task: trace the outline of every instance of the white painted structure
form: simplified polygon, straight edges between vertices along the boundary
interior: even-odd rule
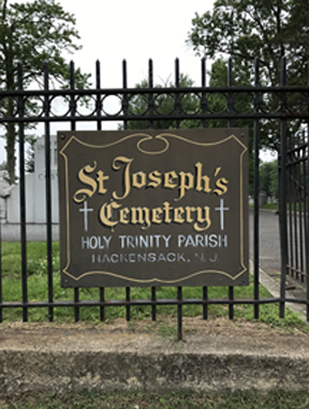
[[[34,163],[34,172],[26,175],[25,180],[26,214],[26,220],[27,226],[26,228],[27,240],[46,240],[46,182],[45,177],[46,173],[45,160],[45,138],[41,137],[35,142]],[[10,187],[5,179],[5,171],[2,171],[0,177],[0,209],[1,231],[1,239],[4,241],[17,241],[20,237],[20,187],[18,183]],[[58,204],[57,156],[57,141],[55,135],[51,139],[51,182],[53,239],[58,239],[58,225],[59,221]]]

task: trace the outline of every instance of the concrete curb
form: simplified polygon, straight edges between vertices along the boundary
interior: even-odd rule
[[[259,280],[261,285],[262,285],[267,288],[271,295],[275,298],[281,297],[280,296],[280,283],[275,280],[261,268],[259,268],[260,279]],[[298,314],[299,314],[299,316],[302,320],[307,322],[306,317],[306,307],[304,304],[292,303],[286,303],[286,306],[292,311]],[[254,269],[252,260],[249,261],[250,265],[250,272]],[[292,299],[296,299],[297,298],[292,295],[294,294],[290,294],[289,293],[288,298]]]
[[[255,336],[239,333],[231,335],[209,333],[188,335],[183,343],[168,339],[164,340],[157,336],[144,334],[114,333],[105,329],[76,329],[42,328],[36,327],[32,330],[22,329],[7,329],[1,332],[0,343],[0,397],[7,397],[25,393],[65,393],[86,390],[96,391],[127,390],[135,390],[154,391],[191,389],[197,391],[256,390],[264,392],[277,389],[294,390],[309,390],[308,380],[309,374],[309,337],[303,334],[298,336],[278,333],[263,329]],[[230,324],[226,321],[227,330]]]
[[[190,389],[196,391],[256,391],[264,392],[281,389],[293,391],[298,390],[309,390],[309,336],[301,333],[293,335],[259,327],[249,330],[249,323],[239,328],[237,323],[227,320],[216,320],[204,321],[197,318],[195,322],[199,322],[198,329],[185,331],[185,342],[177,342],[170,338],[164,339],[152,333],[131,333],[126,322],[121,329],[106,324],[95,327],[89,327],[78,324],[73,325],[39,324],[0,324],[0,398],[10,397],[22,394],[79,392],[85,390],[100,392],[134,390],[157,391]],[[266,286],[274,297],[278,297],[280,292],[279,284],[260,269],[260,280],[262,285]],[[292,304],[291,310],[300,306]]]

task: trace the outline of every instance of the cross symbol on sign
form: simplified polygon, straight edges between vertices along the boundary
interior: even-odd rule
[[[224,230],[224,211],[229,211],[229,207],[224,207],[224,199],[220,199],[220,206],[215,208],[215,210],[220,212],[220,226],[221,230]]]
[[[80,209],[79,210],[79,211],[84,213],[84,231],[88,232],[88,213],[93,211],[93,209],[92,208],[88,208],[88,204],[86,200],[84,203],[84,207]]]

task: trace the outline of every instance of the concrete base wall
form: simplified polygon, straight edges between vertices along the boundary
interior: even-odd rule
[[[46,224],[41,223],[31,224],[30,223],[26,225],[26,229],[27,241],[46,241],[46,237],[47,231]],[[9,241],[11,242],[16,241],[20,241],[20,224],[16,223],[5,223],[0,225],[1,231],[1,241]],[[59,225],[55,223],[52,227],[52,236],[53,240],[59,240]]]
[[[100,329],[86,329],[80,330],[57,328],[41,329],[36,327],[34,330],[12,329],[1,331],[0,340],[0,398],[28,392],[63,393],[85,390],[98,391],[123,390],[134,390],[138,389],[151,391],[191,389],[197,391],[254,390],[267,391],[276,389],[295,390],[309,390],[309,347],[308,337],[276,336],[270,333],[268,339],[253,339],[247,336],[187,336],[185,342],[178,342],[170,339],[164,340],[157,336],[146,334],[117,333]]]

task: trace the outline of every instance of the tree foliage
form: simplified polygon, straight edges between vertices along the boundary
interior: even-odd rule
[[[278,165],[277,160],[270,162],[263,162],[260,164],[259,171],[260,187],[260,191],[264,191],[268,197],[272,197],[278,199],[279,194],[278,171]]]
[[[156,119],[151,122],[148,120],[128,120],[127,129],[146,129],[151,126],[154,129],[171,129],[177,127],[176,120],[164,119],[164,116],[169,114],[175,112],[175,98],[171,93],[167,94],[159,94],[152,97],[151,94],[144,94],[138,94],[130,98],[129,105],[129,113],[136,115],[144,115],[151,113],[150,109],[154,115],[160,115],[160,119]],[[197,112],[199,109],[199,98],[195,95],[180,95],[181,111],[189,114]],[[182,128],[189,128],[200,127],[201,125],[199,120],[182,120],[179,125]],[[194,85],[193,81],[186,75],[180,74],[179,87],[190,87]],[[136,85],[136,88],[146,89],[150,86],[147,80],[143,80],[142,82]],[[171,81],[167,81],[163,86],[172,89],[176,86]],[[162,84],[156,84],[154,88],[163,88]]]
[[[62,6],[54,0],[37,0],[19,3],[10,3],[6,0],[0,0],[0,89],[4,91],[17,89],[17,65],[20,61],[23,66],[23,85],[25,89],[34,82],[41,85],[44,62],[48,62],[49,66],[50,79],[59,83],[63,86],[69,83],[69,67],[65,57],[72,53],[81,47],[77,44],[79,35],[75,27],[76,23],[74,16],[64,10]],[[9,173],[11,183],[15,182],[15,145],[17,137],[16,125],[12,123],[6,125],[5,133],[7,156],[7,169]],[[0,102],[0,114],[11,118],[16,110],[16,101],[12,98],[8,98]],[[75,82],[77,87],[83,87],[87,83],[89,76],[81,73],[80,69],[76,69]],[[36,107],[36,103],[28,104],[27,109],[33,111]]]
[[[196,15],[192,22],[192,27],[187,40],[197,53],[213,59],[222,56],[232,56],[237,62],[238,70],[248,71],[248,62],[251,66],[254,59],[258,57],[263,68],[262,75],[265,81],[272,85],[278,85],[280,76],[280,60],[284,55],[289,62],[289,83],[299,83],[300,78],[306,78],[305,72],[309,49],[309,15],[308,0],[216,0],[212,12],[208,11],[202,15]]]
[[[307,81],[307,64],[309,48],[309,15],[308,0],[216,0],[212,11],[208,11],[201,15],[197,14],[192,21],[192,26],[188,36],[187,41],[198,54],[213,59],[226,61],[231,56],[233,60],[233,85],[253,85],[255,81],[254,74],[254,61],[257,57],[260,62],[259,81],[261,85],[268,85],[275,86],[279,85],[282,71],[282,57],[286,57],[287,65],[287,71],[286,84],[291,85],[304,85]],[[280,137],[280,127],[278,121],[272,120],[260,121],[260,135],[261,147],[277,150]],[[269,93],[263,97],[263,110],[274,112],[281,106],[277,95]],[[301,113],[306,107],[305,98],[299,94],[294,94],[289,97],[289,103],[293,105],[293,109],[298,109]],[[288,132],[293,135],[301,126],[301,120],[296,119],[288,122]],[[228,85],[221,75],[221,83],[217,81],[216,85]],[[249,112],[253,110],[252,104],[248,107]]]

